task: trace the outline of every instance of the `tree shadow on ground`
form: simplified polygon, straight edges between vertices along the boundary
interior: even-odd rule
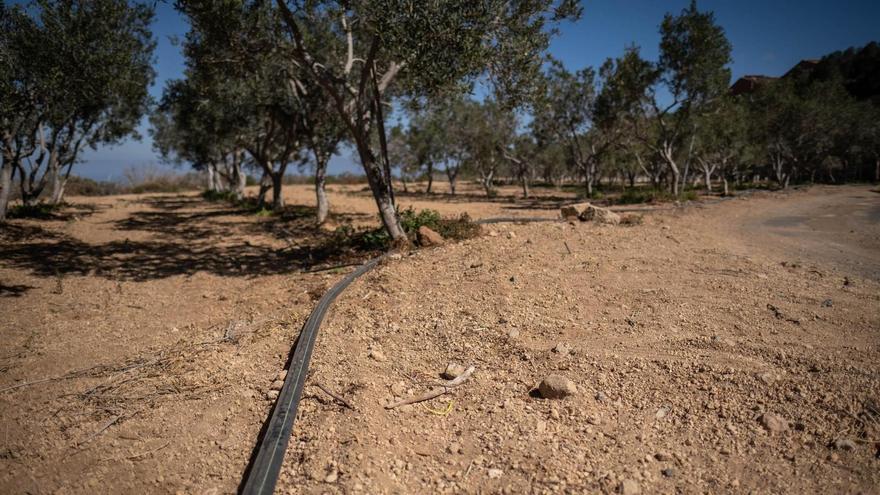
[[[123,231],[145,231],[155,234],[153,239],[141,241],[121,240],[98,244],[90,244],[63,234],[54,233],[30,226],[17,226],[20,231],[11,235],[15,242],[0,244],[0,265],[28,270],[36,276],[92,275],[114,280],[141,281],[202,272],[231,277],[253,277],[309,270],[325,265],[344,265],[359,262],[377,253],[377,248],[359,244],[350,232],[327,232],[314,226],[314,208],[293,205],[277,216],[254,219],[243,218],[246,212],[224,203],[206,204],[200,198],[160,196],[141,200],[161,211],[138,211],[128,218],[111,222],[116,229]],[[256,244],[250,240],[267,235],[286,240],[287,246],[283,248]],[[352,220],[360,215],[339,215],[337,221]]]
[[[20,297],[24,295],[27,291],[34,288],[33,286],[25,285],[5,285],[0,281],[0,297]]]

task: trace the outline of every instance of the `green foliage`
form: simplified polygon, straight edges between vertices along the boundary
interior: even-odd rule
[[[11,207],[7,213],[9,218],[18,219],[36,219],[45,220],[53,218],[53,213],[59,209],[61,205],[52,205],[45,203],[39,203],[31,205],[21,204]]]
[[[237,199],[235,193],[232,191],[226,191],[206,190],[201,193],[202,198],[208,201],[213,202],[230,202],[234,203]]]
[[[659,189],[643,187],[626,188],[621,195],[611,200],[613,204],[635,204],[678,201],[693,201],[699,198],[696,191],[690,190],[684,191],[678,196],[673,195],[669,191]]]
[[[460,240],[479,236],[480,228],[466,213],[456,218],[443,218],[438,211],[430,209],[424,209],[418,212],[411,207],[398,212],[402,226],[410,238],[414,240],[419,228],[424,226],[436,232],[446,239]]]
[[[433,230],[438,231],[441,220],[441,216],[436,210],[426,209],[417,212],[411,207],[402,211],[398,211],[401,225],[406,232],[411,235],[416,233],[420,227],[425,226]]]

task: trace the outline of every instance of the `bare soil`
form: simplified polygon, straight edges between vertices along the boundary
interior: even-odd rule
[[[377,493],[616,492],[624,488],[643,492],[875,493],[880,477],[880,196],[866,187],[820,187],[783,194],[768,193],[696,207],[646,213],[641,225],[611,227],[580,223],[487,225],[481,238],[416,252],[386,263],[351,286],[336,303],[322,330],[278,489],[282,493]],[[328,250],[328,233],[310,226],[313,200],[308,186],[288,187],[289,213],[280,219],[246,215],[223,204],[204,202],[194,194],[75,198],[65,217],[50,221],[16,221],[0,232],[0,418],[0,493],[234,493],[271,404],[265,397],[316,299],[348,269],[312,270],[359,261],[370,254]],[[513,200],[513,187],[489,202],[468,187],[460,197],[400,195],[400,204],[475,217],[556,215],[556,205],[572,196],[547,191],[530,201]],[[383,407],[394,399],[422,393],[452,361],[478,368],[471,379],[449,395],[391,411]],[[331,195],[335,223],[375,224],[374,205],[362,186],[335,187]],[[579,393],[559,401],[536,398],[532,388],[551,373],[574,380]],[[318,383],[354,404],[352,412],[319,390]]]

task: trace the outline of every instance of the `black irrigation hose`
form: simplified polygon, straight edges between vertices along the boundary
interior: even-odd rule
[[[309,362],[314,346],[319,327],[329,307],[342,291],[355,280],[375,267],[386,256],[383,255],[370,260],[351,273],[347,275],[323,295],[305,323],[297,340],[286,378],[254,456],[239,488],[241,494],[273,494],[289,440],[307,374]]]
[[[316,339],[318,330],[329,307],[344,289],[361,276],[375,268],[386,255],[382,255],[368,261],[338,282],[323,295],[305,323],[295,344],[285,380],[268,421],[264,426],[262,434],[239,488],[239,493],[247,495],[268,495],[273,493],[283,462],[308,370],[309,363]],[[521,223],[562,221],[558,218],[528,218],[506,217],[484,219],[474,222],[480,224],[491,224],[508,222]]]
[[[305,323],[295,344],[285,380],[268,421],[264,426],[260,439],[239,487],[239,493],[247,495],[268,495],[273,493],[283,462],[308,370],[309,363],[319,328],[329,307],[342,292],[354,281],[377,266],[386,255],[382,255],[368,261],[339,281],[323,295]],[[476,224],[562,222],[562,218],[532,217],[500,217],[477,220]]]

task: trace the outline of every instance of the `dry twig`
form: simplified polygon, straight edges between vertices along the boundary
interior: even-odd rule
[[[460,375],[453,380],[436,382],[438,387],[422,395],[405,399],[386,405],[385,409],[393,409],[402,406],[427,401],[447,393],[467,381],[475,370],[475,366],[470,366]]]
[[[344,406],[352,410],[357,410],[354,406],[345,399],[339,395],[333,392],[320,383],[314,384],[322,391],[340,403]]]

